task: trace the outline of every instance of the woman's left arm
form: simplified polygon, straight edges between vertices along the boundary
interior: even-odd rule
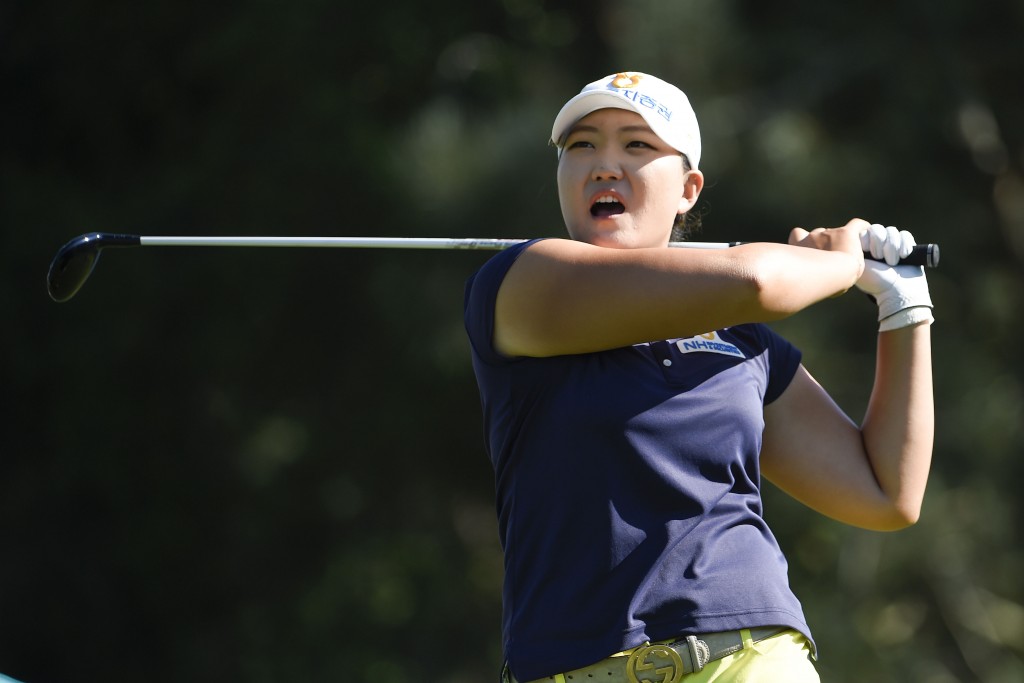
[[[898,265],[900,258],[908,255],[916,242],[909,232],[874,224],[861,234],[861,247],[879,261],[868,261],[856,285],[878,303],[879,330],[874,382],[864,422],[858,428],[802,366],[783,394],[765,409],[765,428],[761,462],[764,475],[798,500],[835,519],[868,529],[893,530],[915,523],[919,517],[931,462],[934,428],[930,335],[932,303],[922,267]],[[820,248],[821,231],[807,232],[798,228],[791,233],[790,242]]]
[[[765,425],[761,464],[764,476],[796,499],[827,516],[860,527],[877,530],[894,530],[913,524],[919,516],[931,462],[934,421],[929,322],[924,322],[879,333],[875,377],[865,418],[859,429],[802,366],[781,396],[765,408]]]
[[[856,526],[880,530],[892,530],[913,524],[919,517],[932,460],[932,443],[935,423],[932,390],[931,345],[930,325],[924,323],[879,334],[876,374],[863,424],[858,428],[802,366],[788,388],[765,409],[765,427],[760,469],[766,478],[799,501],[825,515]]]

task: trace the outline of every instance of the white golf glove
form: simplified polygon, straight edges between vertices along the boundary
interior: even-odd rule
[[[923,266],[897,266],[898,261],[911,253],[916,242],[910,232],[874,224],[861,235],[862,249],[881,261],[866,260],[863,273],[856,284],[857,288],[869,295],[877,304],[879,309],[879,331],[889,331],[921,322],[933,322],[932,305]]]

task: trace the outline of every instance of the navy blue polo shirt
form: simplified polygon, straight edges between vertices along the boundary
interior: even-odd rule
[[[800,363],[800,351],[762,324],[741,325],[688,339],[672,339],[594,353],[544,358],[506,358],[492,348],[496,294],[505,274],[529,242],[493,256],[466,284],[465,319],[481,399],[486,449],[495,470],[497,516],[505,560],[503,595],[503,646],[511,670],[519,680],[531,680],[584,666],[631,647],[676,636],[770,625],[790,626],[811,637],[800,604],[788,585],[786,560],[762,515],[759,462],[764,406],[781,395]]]

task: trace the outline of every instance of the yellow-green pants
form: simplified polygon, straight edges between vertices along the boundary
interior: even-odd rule
[[[740,631],[744,641],[744,649],[721,659],[708,663],[702,671],[683,676],[678,683],[820,683],[820,679],[811,659],[811,645],[803,635],[793,630],[788,630],[764,640],[753,642],[749,630],[745,629]],[[541,680],[555,683],[570,683],[563,673]],[[620,657],[628,653],[618,653]],[[651,683],[655,683],[659,679],[653,679]]]
[[[820,679],[811,659],[811,646],[803,635],[795,631],[786,631],[776,636],[755,643],[750,640],[749,631],[743,630],[745,645],[744,649],[722,659],[711,662],[701,671],[681,678],[683,683],[820,683]]]

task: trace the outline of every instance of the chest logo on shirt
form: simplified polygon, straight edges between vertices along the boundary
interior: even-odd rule
[[[722,339],[717,332],[710,332],[685,339],[681,339],[676,342],[676,346],[681,353],[693,353],[697,352],[714,353],[736,357],[743,358],[744,354],[737,346]]]

